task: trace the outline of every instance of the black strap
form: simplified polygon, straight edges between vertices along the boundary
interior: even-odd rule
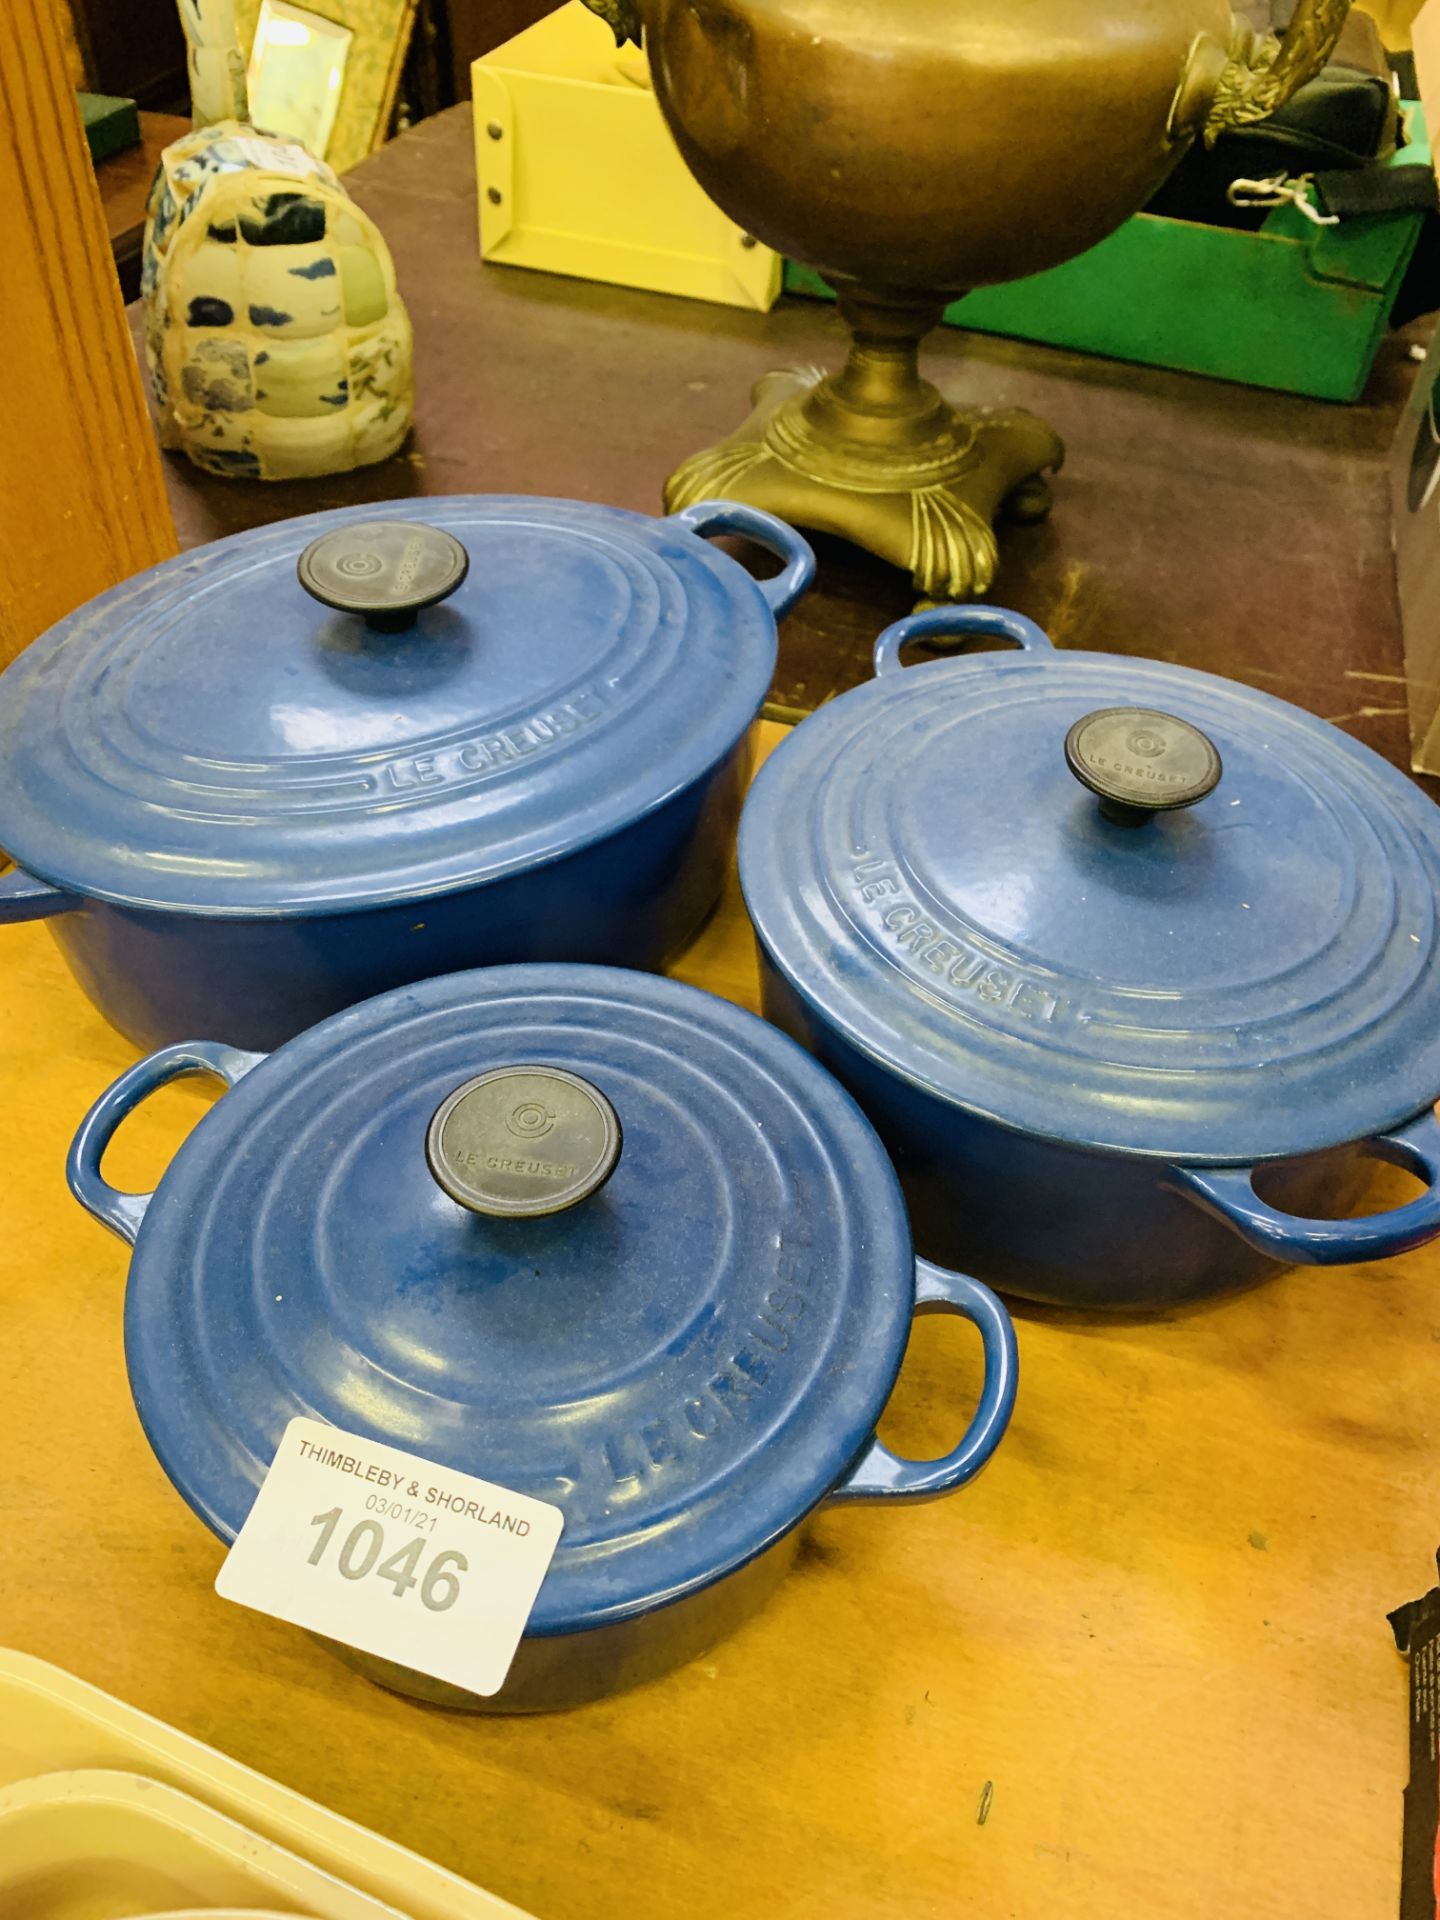
[[[1316,196],[1325,212],[1342,218],[1397,211],[1440,211],[1440,191],[1433,169],[1425,164],[1317,172],[1313,177]]]

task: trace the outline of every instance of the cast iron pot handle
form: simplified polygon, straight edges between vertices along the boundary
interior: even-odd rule
[[[1011,1418],[1017,1390],[1018,1354],[1015,1330],[1007,1309],[989,1288],[972,1278],[916,1259],[915,1316],[933,1312],[955,1312],[976,1326],[982,1337],[985,1362],[984,1381],[978,1407],[960,1444],[950,1453],[934,1461],[918,1462],[900,1458],[874,1437],[848,1476],[827,1497],[833,1501],[872,1499],[916,1501],[949,1493],[973,1480],[997,1449]]]
[[[750,539],[785,563],[781,574],[755,583],[777,622],[786,616],[814,583],[817,562],[809,543],[785,522],[755,507],[728,501],[705,501],[683,509],[668,517],[702,538],[727,533]]]
[[[30,874],[20,867],[15,867],[0,875],[0,924],[25,922],[47,918],[71,910],[80,904],[78,898]]]
[[[1401,1128],[1369,1140],[1365,1144],[1375,1156],[1396,1164],[1427,1183],[1428,1192],[1389,1213],[1342,1220],[1307,1219],[1281,1212],[1261,1200],[1253,1188],[1254,1168],[1224,1169],[1179,1166],[1171,1169],[1171,1184],[1257,1250],[1287,1264],[1338,1265],[1382,1258],[1409,1251],[1440,1235],[1440,1122],[1431,1111]]]
[[[145,1098],[173,1080],[192,1074],[213,1074],[231,1088],[267,1056],[211,1042],[183,1042],[162,1048],[137,1063],[111,1085],[86,1114],[73,1140],[67,1162],[67,1179],[72,1193],[89,1212],[132,1245],[153,1195],[124,1193],[106,1182],[100,1170],[104,1153],[119,1125]]]
[[[877,677],[903,668],[902,649],[912,641],[926,639],[984,637],[1011,641],[1023,651],[1053,652],[1053,644],[1039,626],[1025,616],[1003,608],[971,604],[934,607],[901,619],[886,629],[876,641],[873,653],[873,671]]]

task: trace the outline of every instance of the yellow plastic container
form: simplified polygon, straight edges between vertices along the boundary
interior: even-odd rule
[[[305,1920],[532,1920],[522,1910],[37,1658],[0,1649],[0,1920],[192,1920],[228,1920],[237,1906],[253,1920],[272,1909]]]
[[[579,0],[570,2],[474,63],[472,70],[482,259],[763,311],[772,307],[780,291],[782,263],[778,255],[750,239],[710,201],[684,165],[655,100],[643,56],[633,46],[617,51],[608,28]]]
[[[141,1775],[101,1770],[78,1770],[36,1776],[0,1792],[0,1912],[9,1920],[128,1920],[132,1916],[225,1911],[286,1912],[313,1920],[403,1920],[397,1908],[380,1902],[185,1794]]]

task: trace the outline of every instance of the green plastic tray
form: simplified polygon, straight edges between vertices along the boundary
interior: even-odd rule
[[[1141,213],[1085,254],[1045,273],[971,294],[946,309],[945,322],[970,329],[1337,401],[1354,401],[1365,385],[1426,216],[1414,210],[1351,218],[1334,227],[1316,226],[1290,205],[1273,210],[1259,231],[1235,231]],[[1418,107],[1406,109],[1412,139],[1392,164],[1430,164],[1430,149]],[[786,291],[829,298],[829,291],[813,271],[790,261],[785,270]]]

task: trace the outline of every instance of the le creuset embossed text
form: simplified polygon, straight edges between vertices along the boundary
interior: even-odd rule
[[[45,917],[79,982],[114,1026],[145,1047],[212,1032],[249,1047],[270,1047],[343,1006],[404,981],[500,960],[577,959],[657,967],[690,937],[719,894],[748,767],[748,736],[774,673],[776,623],[814,576],[809,547],[781,523],[748,509],[710,504],[665,520],[567,501],[474,496],[427,499],[316,515],[241,534],[137,576],[61,622],[0,676],[0,844],[18,865],[0,878],[0,921]],[[743,532],[783,559],[782,572],[759,584],[705,536]]]
[[[93,1213],[134,1244],[125,1311],[127,1363],[140,1419],[163,1467],[197,1515],[225,1541],[238,1532],[289,1420],[302,1414],[560,1506],[565,1528],[508,1679],[490,1704],[357,1654],[355,1662],[389,1685],[448,1705],[520,1709],[570,1705],[642,1679],[703,1649],[755,1606],[789,1563],[799,1523],[824,1501],[902,1502],[947,1493],[971,1480],[1002,1439],[1015,1394],[1015,1339],[1006,1311],[983,1285],[915,1260],[902,1194],[881,1144],[849,1095],[787,1037],[738,1007],[665,978],[583,966],[519,966],[459,974],[390,993],[336,1016],[266,1057],[207,1043],[165,1048],[129,1070],[91,1110],[71,1150],[71,1188]],[[986,1361],[977,1411],[956,1410],[954,1449],[932,1462],[901,1460],[875,1438],[915,1314],[959,1313],[980,1329]],[[152,1197],[117,1193],[99,1173],[105,1145],[127,1112],[169,1078],[216,1073],[232,1087],[192,1131]]]
[[[1150,660],[1055,651],[1033,623],[999,609],[940,609],[900,622],[877,643],[877,677],[806,719],[761,770],[741,819],[740,876],[760,947],[766,1013],[811,1047],[859,1099],[896,1159],[922,1252],[1039,1299],[1091,1306],[1159,1305],[1247,1282],[1283,1263],[1340,1263],[1394,1254],[1440,1233],[1440,1131],[1431,1108],[1440,1085],[1440,811],[1402,774],[1331,725],[1235,682]],[[1427,1182],[1423,1197],[1380,1216],[1332,1218],[1360,1195],[1369,1155],[1398,1161]],[[973,635],[1011,640],[1021,649],[899,668],[906,640]]]

